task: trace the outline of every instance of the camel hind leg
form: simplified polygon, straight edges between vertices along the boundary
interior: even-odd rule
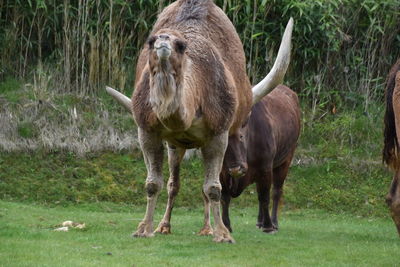
[[[210,202],[202,189],[202,193],[204,204],[204,224],[202,228],[199,232],[198,235],[203,236],[213,235],[213,231],[210,220]]]
[[[172,211],[174,204],[175,199],[179,191],[180,187],[180,179],[179,175],[180,169],[180,164],[183,158],[185,153],[185,149],[176,147],[172,147],[168,144],[168,156],[169,170],[170,176],[167,184],[168,194],[168,198],[167,205],[165,213],[156,230],[155,229],[155,233],[167,234],[171,234],[171,225],[170,223]]]

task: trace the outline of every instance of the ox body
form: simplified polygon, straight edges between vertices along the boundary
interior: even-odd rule
[[[400,60],[399,58],[393,67],[392,67],[387,79],[386,96],[386,109],[384,121],[385,122],[384,139],[383,160],[394,172],[394,176],[386,200],[390,209],[391,215],[396,226],[400,237],[400,146],[399,148],[400,140]]]
[[[163,160],[163,141],[167,141],[170,176],[168,183],[168,201],[165,214],[155,232],[170,234],[170,219],[174,201],[179,189],[179,167],[186,149],[193,148],[201,148],[205,170],[205,181],[203,187],[204,196],[209,203],[214,217],[215,229],[213,233],[215,242],[234,242],[220,215],[221,186],[219,177],[228,140],[228,136],[239,129],[249,113],[252,105],[282,81],[290,60],[290,43],[293,21],[289,22],[274,66],[266,78],[257,85],[253,91],[246,73],[246,64],[242,44],[232,24],[222,10],[211,0],[178,0],[163,10],[154,26],[147,43],[140,54],[136,69],[135,91],[131,99],[108,87],[108,92],[132,113],[138,128],[139,141],[143,154],[147,170],[146,188],[147,194],[147,207],[145,216],[133,236],[140,237],[153,237],[153,216],[157,198],[163,186],[162,170]]]
[[[225,226],[232,231],[229,215],[229,206],[231,199],[238,197],[251,183],[256,183],[259,205],[259,210],[257,226],[267,233],[275,233],[278,228],[278,205],[283,192],[283,185],[288,172],[300,133],[300,109],[297,94],[286,86],[280,85],[253,107],[249,119],[240,129],[230,136],[221,174],[220,179],[222,186],[222,205],[223,211],[222,215]],[[273,188],[272,195],[273,203],[271,218],[269,208],[271,185]],[[206,208],[205,212],[207,217],[208,213]],[[206,224],[205,228],[210,227]]]

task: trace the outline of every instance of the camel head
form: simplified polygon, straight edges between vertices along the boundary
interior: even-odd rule
[[[148,60],[150,71],[151,76],[155,76],[161,72],[167,72],[172,75],[176,78],[181,74],[182,70],[185,60],[185,53],[187,44],[184,38],[177,32],[169,30],[168,31],[164,30],[159,32],[154,35],[150,36],[147,42],[148,46],[149,56]]]
[[[150,102],[153,109],[160,118],[167,117],[176,111],[179,105],[178,101],[179,101],[180,92],[178,89],[182,84],[187,58],[185,53],[187,44],[184,38],[177,32],[170,30],[163,30],[149,37],[147,42],[148,46],[148,64],[150,76]]]

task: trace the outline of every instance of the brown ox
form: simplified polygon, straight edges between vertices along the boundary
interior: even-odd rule
[[[239,196],[247,186],[255,182],[258,194],[259,210],[257,226],[267,233],[275,233],[278,229],[278,205],[283,192],[282,188],[290,166],[300,132],[300,109],[297,94],[286,86],[280,85],[253,107],[248,121],[237,131],[230,136],[221,174],[220,179],[222,186],[222,215],[225,226],[232,232],[229,216],[229,206],[231,199]],[[273,185],[273,196],[272,219],[269,213],[269,206],[271,185]],[[203,229],[210,228],[207,218]],[[205,217],[209,217],[206,204]]]
[[[155,232],[170,233],[170,218],[174,200],[179,188],[179,166],[186,149],[197,147],[201,148],[204,160],[205,172],[205,180],[203,190],[212,210],[215,224],[214,241],[221,242],[234,242],[220,215],[221,186],[219,177],[228,140],[228,134],[236,131],[247,117],[252,105],[282,81],[290,59],[290,41],[293,24],[292,19],[288,24],[276,62],[267,77],[256,86],[252,92],[245,68],[245,58],[242,44],[232,24],[222,10],[215,5],[212,0],[178,0],[169,6],[159,15],[148,40],[139,57],[136,70],[135,90],[131,100],[111,88],[106,88],[110,94],[131,111],[138,126],[138,135],[148,174],[146,179],[147,207],[145,216],[134,235],[140,237],[153,237],[153,215],[157,198],[163,186],[162,170],[163,156],[163,140],[167,140],[170,172],[168,183],[168,202],[165,215]]]
[[[384,120],[385,124],[384,135],[384,139],[383,160],[395,173],[386,200],[391,211],[391,215],[397,227],[398,232],[400,236],[400,153],[399,149],[400,135],[400,60],[399,58],[393,67],[392,67],[387,80],[386,95],[386,110]]]

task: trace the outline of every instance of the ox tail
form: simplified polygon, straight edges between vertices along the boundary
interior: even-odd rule
[[[132,112],[132,101],[128,97],[114,89],[110,87],[106,86],[106,90],[108,94],[109,94],[116,100],[121,104],[130,112]]]
[[[386,101],[386,109],[384,119],[384,139],[383,158],[383,162],[387,164],[391,168],[395,170],[399,169],[400,165],[399,150],[399,141],[397,138],[395,115],[400,116],[400,114],[395,114],[393,107],[393,94],[396,87],[400,92],[400,83],[398,80],[396,84],[396,73],[400,78],[400,61],[399,59],[391,70],[388,77],[386,91],[385,95]]]
[[[277,57],[273,66],[271,70],[265,78],[259,83],[252,88],[253,98],[253,105],[260,101],[263,97],[273,90],[276,86],[283,83],[283,80],[290,62],[291,46],[291,40],[294,21],[291,17],[286,27],[278,53]]]

